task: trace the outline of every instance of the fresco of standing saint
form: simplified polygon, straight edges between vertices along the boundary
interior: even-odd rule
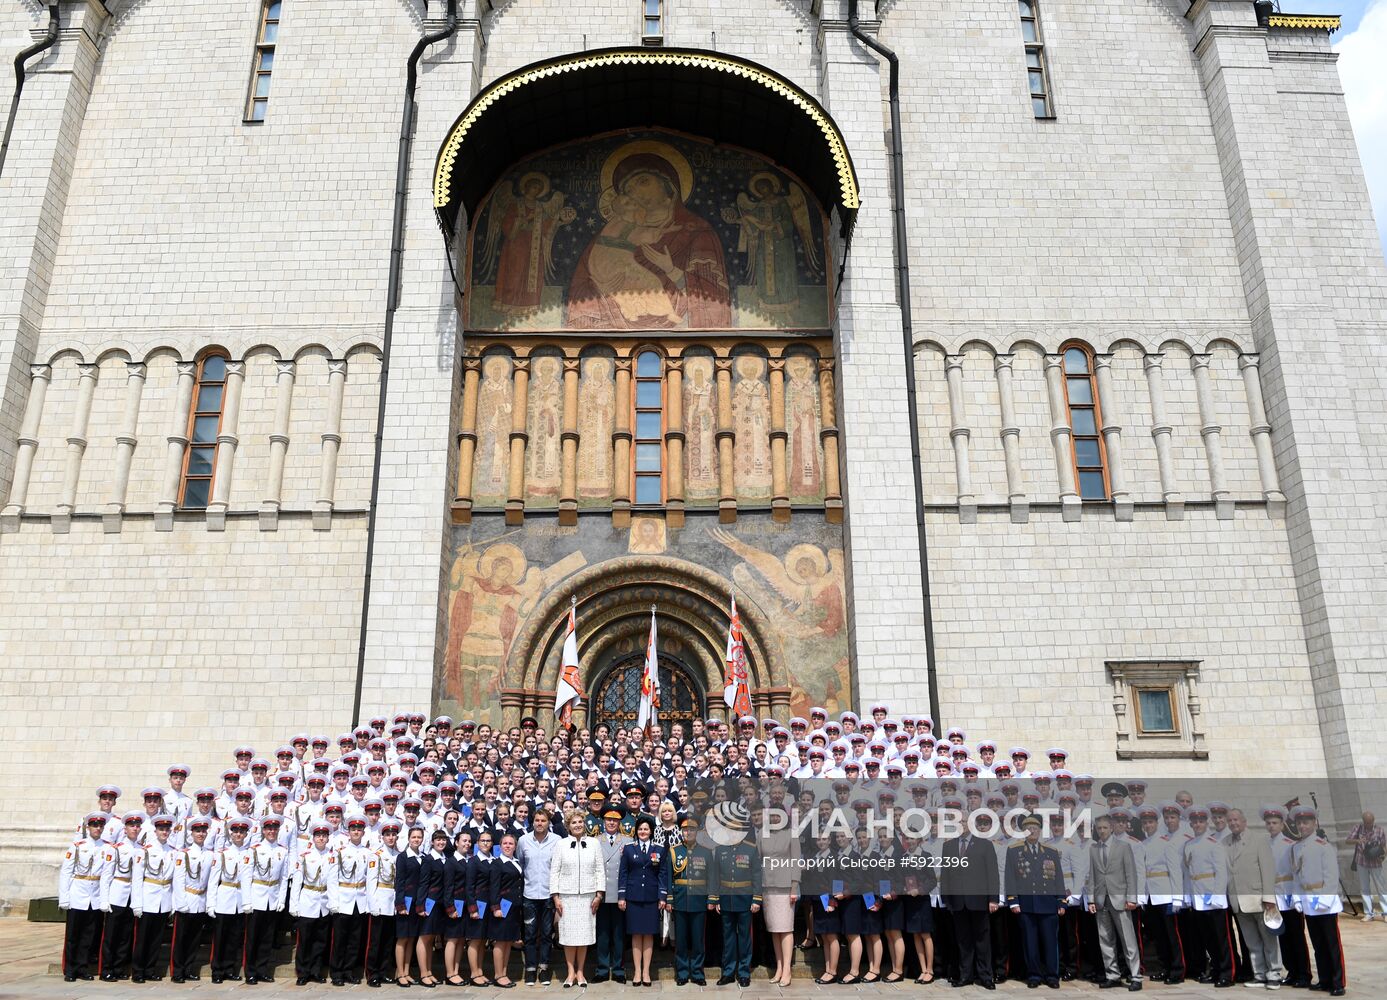
[[[798,234],[807,265],[814,274],[822,274],[807,199],[799,185],[791,181],[786,187],[774,174],[762,171],[753,175],[749,183],[749,193],[738,194],[735,207],[723,208],[723,221],[740,226],[738,252],[745,255],[745,284],[739,290],[739,303],[742,308],[774,315],[792,313],[801,297],[794,237]]]
[[[541,172],[529,172],[520,179],[517,192],[504,182],[492,197],[490,219],[485,236],[483,255],[485,269],[496,281],[490,307],[501,313],[535,310],[541,305],[545,283],[554,274],[553,245],[557,229],[577,219],[576,209],[565,205],[564,193],[551,190],[549,178]]]

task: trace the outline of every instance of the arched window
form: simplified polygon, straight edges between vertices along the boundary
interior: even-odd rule
[[[184,508],[204,509],[208,506],[213,486],[217,440],[220,428],[226,377],[227,357],[219,354],[207,354],[199,363],[193,400],[189,417],[188,437],[190,442],[185,459],[180,504]]]
[[[1069,422],[1072,432],[1072,449],[1079,494],[1083,500],[1101,501],[1109,499],[1104,446],[1101,434],[1101,418],[1096,390],[1092,354],[1086,346],[1071,343],[1063,349],[1064,379]]]
[[[599,682],[591,702],[589,724],[595,726],[604,722],[613,727],[634,728],[639,717],[640,692],[645,656],[643,650],[619,660]],[[660,653],[658,657],[660,692],[659,720],[662,731],[667,736],[675,722],[682,723],[686,734],[691,732],[694,718],[703,718],[705,707],[704,695],[692,672],[678,659]]]
[[[634,461],[633,504],[645,506],[657,506],[663,503],[663,466],[664,448],[662,359],[660,355],[652,350],[638,354],[635,369],[634,413]]]

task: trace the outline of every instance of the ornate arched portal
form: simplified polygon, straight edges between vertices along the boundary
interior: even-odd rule
[[[645,663],[645,652],[627,653],[608,667],[595,673],[588,715],[588,724],[594,727],[604,723],[613,728],[636,727],[639,717],[640,685]],[[706,698],[692,671],[678,658],[663,653],[658,656],[660,692],[659,724],[664,734],[668,736],[674,724],[681,724],[686,734],[692,731],[691,724],[694,719],[703,717]]]

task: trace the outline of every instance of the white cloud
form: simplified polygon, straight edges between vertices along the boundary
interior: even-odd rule
[[[1373,0],[1356,30],[1340,39],[1335,47],[1340,56],[1338,64],[1348,108],[1383,244],[1387,247],[1387,74],[1383,67],[1383,56],[1387,51],[1387,0]]]

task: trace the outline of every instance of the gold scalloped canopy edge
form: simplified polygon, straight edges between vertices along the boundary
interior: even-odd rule
[[[663,51],[622,50],[568,57],[520,71],[493,83],[480,94],[450,132],[440,152],[434,180],[434,205],[436,209],[446,208],[452,199],[451,176],[463,142],[471,129],[499,99],[532,82],[566,72],[626,64],[673,65],[707,69],[743,77],[764,86],[796,106],[813,121],[827,143],[834,161],[839,183],[839,199],[843,208],[856,210],[860,205],[858,187],[845,142],[836,126],[813,99],[786,81],[757,66],[722,56]]]
[[[1269,27],[1278,28],[1325,30],[1332,33],[1338,30],[1341,25],[1341,17],[1337,15],[1313,15],[1272,13],[1269,17],[1268,23]]]

